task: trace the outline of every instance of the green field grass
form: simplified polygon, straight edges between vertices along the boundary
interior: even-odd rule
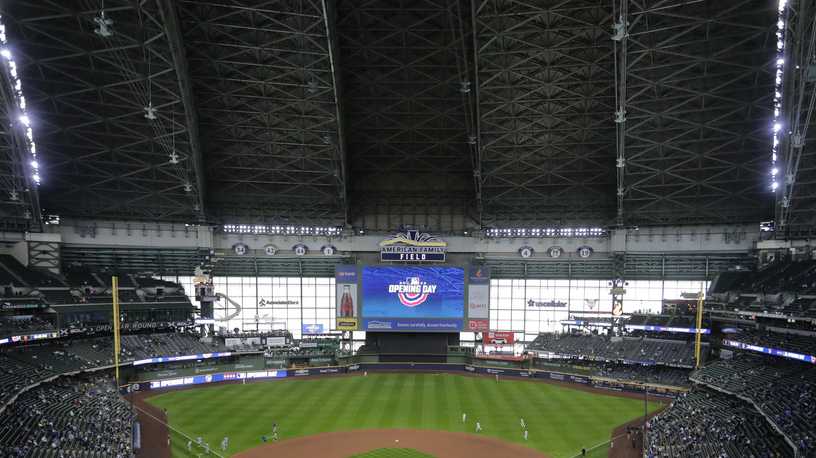
[[[261,436],[271,434],[273,422],[279,424],[280,440],[324,432],[357,429],[393,428],[413,428],[473,432],[476,419],[481,422],[483,434],[530,446],[555,458],[573,457],[583,447],[590,447],[609,440],[613,428],[643,415],[643,401],[589,393],[549,384],[503,379],[498,385],[493,378],[471,377],[449,374],[373,374],[368,376],[309,379],[288,379],[243,385],[237,384],[219,385],[166,393],[150,398],[148,402],[167,410],[170,426],[192,437],[201,436],[215,449],[225,435],[231,440],[227,455],[261,445]],[[174,457],[186,457],[185,441],[173,439]],[[529,441],[523,441],[520,418],[524,418],[529,430]],[[661,404],[650,402],[649,411],[656,410]],[[467,412],[467,423],[463,424],[460,417]]]
[[[434,458],[434,456],[419,452],[413,449],[395,448],[384,448],[371,451],[366,453],[354,455],[348,458]]]

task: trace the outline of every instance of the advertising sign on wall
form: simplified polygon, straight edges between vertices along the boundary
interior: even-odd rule
[[[324,328],[323,324],[316,324],[312,323],[308,324],[306,323],[302,323],[302,334],[321,334],[324,332]]]
[[[336,328],[340,330],[356,330],[358,327],[358,320],[359,312],[357,288],[358,278],[356,265],[337,265],[335,268],[336,292]]]
[[[510,331],[490,331],[483,334],[483,343],[486,345],[510,345],[514,343],[514,333]]]
[[[468,310],[468,324],[467,329],[474,331],[483,331],[489,329],[489,296],[490,274],[489,267],[483,266],[470,266],[469,271]]]
[[[381,261],[414,262],[445,262],[447,247],[447,242],[429,234],[420,232],[415,230],[408,230],[408,231],[396,233],[391,237],[380,242],[381,252]]]

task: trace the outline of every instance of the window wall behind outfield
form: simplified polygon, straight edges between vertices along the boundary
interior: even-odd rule
[[[213,277],[215,292],[225,295],[229,300],[221,300],[216,303],[214,309],[214,318],[218,321],[217,326],[231,330],[236,328],[248,331],[263,331],[287,329],[297,338],[301,336],[302,324],[313,324],[322,325],[325,331],[335,328],[335,279],[331,277],[226,277]],[[193,277],[163,277],[164,280],[180,282],[191,301],[195,302],[195,295]]]
[[[230,277],[214,277],[215,291],[226,296],[240,307],[240,313],[217,325],[229,329],[266,331],[276,329],[288,329],[297,339],[301,336],[302,324],[320,324],[326,331],[335,328],[335,281],[333,277]],[[581,317],[609,317],[612,307],[609,282],[605,280],[492,279],[490,291],[490,328],[496,330],[510,330],[525,334],[525,340],[532,340],[539,332],[562,332],[561,321],[569,319],[570,315],[580,312]],[[709,281],[634,280],[628,282],[623,300],[623,312],[627,314],[635,312],[660,313],[664,299],[682,299],[682,293],[695,293],[708,290]],[[193,277],[171,276],[163,279],[180,283],[191,301],[195,302]],[[233,315],[236,309],[234,305],[222,300],[217,303],[214,311],[215,319],[222,320]],[[528,301],[565,303],[565,307],[538,307],[529,305]],[[462,333],[462,340],[473,340],[473,333]],[[355,338],[364,338],[364,333],[356,332]]]
[[[564,329],[560,323],[579,313],[581,319],[595,317],[611,317],[612,302],[609,280],[588,280],[572,279],[568,280],[524,279],[492,279],[490,291],[490,328],[497,330],[512,330],[525,335],[525,340],[533,340],[537,334],[547,332],[560,332]],[[661,313],[663,300],[682,299],[682,293],[695,293],[707,291],[710,281],[633,280],[627,282],[623,299],[623,314],[637,313]],[[530,304],[529,301],[547,304],[557,303],[565,305],[556,307],[540,307]]]

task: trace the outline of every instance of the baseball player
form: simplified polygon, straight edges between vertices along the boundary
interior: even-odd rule
[[[482,429],[481,425],[479,421],[477,421],[476,424],[475,430],[477,433],[482,431]]]
[[[187,449],[189,453],[192,449],[192,440],[188,440],[187,445]]]
[[[495,376],[496,382],[498,385],[499,381],[499,374],[497,374]]]
[[[200,447],[203,443],[203,438],[200,436],[199,435],[196,439],[196,442]]]
[[[520,421],[520,425],[522,429],[526,429],[526,424],[523,418],[521,418]]]
[[[529,430],[525,429],[523,434],[525,442],[526,441],[528,440],[528,431]]]
[[[229,438],[225,436],[222,440],[221,445],[221,450],[225,452],[227,449],[229,445]]]
[[[206,456],[210,454],[210,448],[209,443],[205,443],[204,446]]]
[[[462,415],[462,423],[466,423],[466,419],[467,417],[466,413],[463,412]]]

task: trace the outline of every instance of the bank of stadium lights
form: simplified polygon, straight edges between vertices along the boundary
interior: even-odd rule
[[[222,226],[225,233],[268,235],[286,235],[309,236],[339,236],[342,232],[342,228],[338,227],[322,226],[265,225],[230,224]]]
[[[596,227],[558,228],[547,227],[549,228],[490,228],[485,231],[486,237],[505,238],[586,238],[603,237],[607,235],[606,229]]]
[[[786,15],[787,0],[778,0],[777,11],[776,51],[777,51],[775,63],[775,79],[773,103],[772,145],[771,178],[771,190],[776,191],[779,186],[778,178],[779,170],[777,163],[781,133],[783,129],[782,122],[782,101],[783,87],[785,43],[786,26],[785,21],[787,14]]]
[[[0,56],[8,69],[19,114],[18,120],[23,129],[28,151],[31,157],[29,163],[31,174],[31,178],[36,185],[40,185],[41,179],[39,168],[40,166],[37,158],[36,143],[34,142],[33,131],[31,125],[31,120],[27,112],[27,105],[26,100],[23,94],[22,83],[17,70],[17,65],[7,41],[6,30],[2,16],[0,16]]]

